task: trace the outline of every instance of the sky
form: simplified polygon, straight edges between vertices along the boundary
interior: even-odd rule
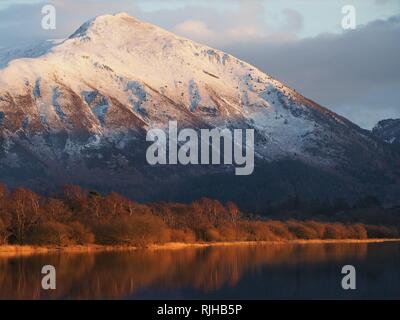
[[[387,118],[400,118],[400,65],[399,61],[400,45],[400,0],[169,0],[114,0],[109,1],[95,0],[56,0],[44,2],[40,0],[0,0],[0,48],[14,47],[47,39],[58,39],[67,37],[84,22],[98,15],[124,11],[140,19],[160,26],[168,30],[196,41],[228,52],[254,65],[322,105],[348,118],[362,127],[369,129],[379,120]],[[52,4],[56,10],[56,30],[45,30],[41,27],[42,9],[45,4]],[[356,10],[356,24],[354,30],[344,30],[341,24],[344,15],[341,8],[351,4]]]

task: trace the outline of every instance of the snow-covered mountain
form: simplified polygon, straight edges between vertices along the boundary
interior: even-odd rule
[[[377,137],[383,140],[388,143],[393,144],[399,144],[400,146],[400,119],[386,119],[378,122],[376,126],[373,128],[372,133]]]
[[[160,28],[122,14],[100,16],[85,23],[66,40],[31,58],[9,59],[0,71],[0,123],[1,127],[0,178],[12,184],[25,184],[45,189],[49,186],[67,182],[84,184],[100,189],[113,189],[144,199],[157,198],[159,194],[173,198],[190,197],[205,195],[226,198],[249,195],[245,202],[279,198],[295,193],[301,193],[311,197],[344,193],[345,197],[362,192],[397,194],[398,172],[393,170],[393,161],[399,163],[397,156],[386,151],[385,146],[350,121],[309,100],[255,67],[228,54],[175,35]],[[150,128],[167,126],[169,120],[177,120],[180,127],[203,128],[255,128],[256,169],[252,177],[235,179],[230,173],[231,167],[212,168],[199,166],[187,168],[173,166],[151,167],[145,161],[145,131]]]

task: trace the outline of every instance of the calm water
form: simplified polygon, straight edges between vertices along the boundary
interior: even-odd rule
[[[153,251],[86,253],[38,255],[26,257],[0,258],[0,299],[101,299],[105,298],[118,299],[272,299],[339,298],[343,299],[366,298],[400,298],[400,243],[396,242],[366,244],[291,244],[231,247],[217,247],[202,249],[164,250]],[[41,290],[41,267],[47,264],[55,265],[57,272],[57,290],[50,292]],[[346,264],[355,265],[357,272],[357,291],[344,291],[341,287],[341,267]]]

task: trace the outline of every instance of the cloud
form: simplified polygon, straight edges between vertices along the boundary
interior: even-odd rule
[[[189,38],[208,39],[212,39],[216,37],[216,33],[210,29],[209,28],[206,24],[205,22],[197,20],[186,20],[183,22],[178,24],[174,29],[175,32],[182,35],[186,36]]]
[[[303,18],[301,14],[297,11],[293,9],[291,9],[287,8],[283,10],[283,14],[285,15],[287,22],[286,20],[286,25],[285,29],[292,32],[300,32],[303,26]]]
[[[172,30],[178,34],[194,40],[212,45],[212,44],[219,45],[219,46],[238,41],[249,40],[256,41],[254,40],[260,39],[260,31],[257,27],[253,26],[246,26],[227,28],[222,31],[214,30],[207,26],[205,22],[197,20],[186,20],[178,25]]]
[[[226,5],[223,9],[217,7],[188,5],[174,10],[166,9],[144,14],[144,18],[149,21],[156,23],[163,20],[162,26],[180,35],[202,43],[217,47],[224,46],[233,43],[247,41],[257,42],[262,41],[290,41],[295,40],[302,27],[303,18],[299,12],[291,9],[282,10],[278,15],[278,23],[270,21],[266,18],[266,2],[253,0],[251,1],[238,1]]]
[[[154,21],[156,17],[168,16],[170,20],[170,25],[165,26],[178,34],[199,42],[214,46],[219,46],[224,45],[238,41],[247,40],[255,41],[264,35],[266,27],[266,23],[264,15],[265,9],[265,4],[259,1],[241,1],[234,5],[228,5],[223,9],[216,7],[189,5],[173,11],[169,10],[162,10],[147,14],[148,21]],[[185,19],[182,21],[178,20]]]
[[[375,3],[378,5],[385,5],[389,3],[391,1],[389,0],[375,0]]]
[[[396,16],[386,20],[378,20],[367,25],[340,35],[326,34],[313,38],[287,43],[272,43],[268,42],[256,43],[249,42],[226,46],[225,50],[247,61],[251,62],[263,70],[296,89],[307,97],[347,117],[364,127],[370,128],[380,119],[390,117],[400,117],[400,69],[397,55],[400,51],[400,16]]]

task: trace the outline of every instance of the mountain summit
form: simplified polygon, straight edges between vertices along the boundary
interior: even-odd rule
[[[211,196],[232,200],[236,194],[244,198],[243,203],[258,203],[300,193],[307,197],[324,197],[345,193],[349,198],[361,192],[384,193],[391,198],[398,190],[392,190],[399,179],[392,162],[399,163],[397,156],[386,150],[386,146],[348,120],[311,101],[253,66],[221,51],[194,42],[122,13],[100,16],[85,23],[68,38],[37,57],[13,59],[0,72],[0,129],[1,135],[0,178],[13,185],[27,184],[32,188],[67,183],[77,183],[103,190],[115,190],[142,199],[160,199],[161,195],[175,199]],[[194,128],[255,128],[257,166],[253,177],[232,184],[229,166],[214,168],[169,166],[158,168],[150,167],[145,161],[145,133],[147,129],[167,126],[170,120],[176,120],[179,126]]]
[[[378,122],[374,128],[372,129],[372,133],[377,137],[383,140],[388,143],[393,144],[400,145],[400,119],[386,119]]]

